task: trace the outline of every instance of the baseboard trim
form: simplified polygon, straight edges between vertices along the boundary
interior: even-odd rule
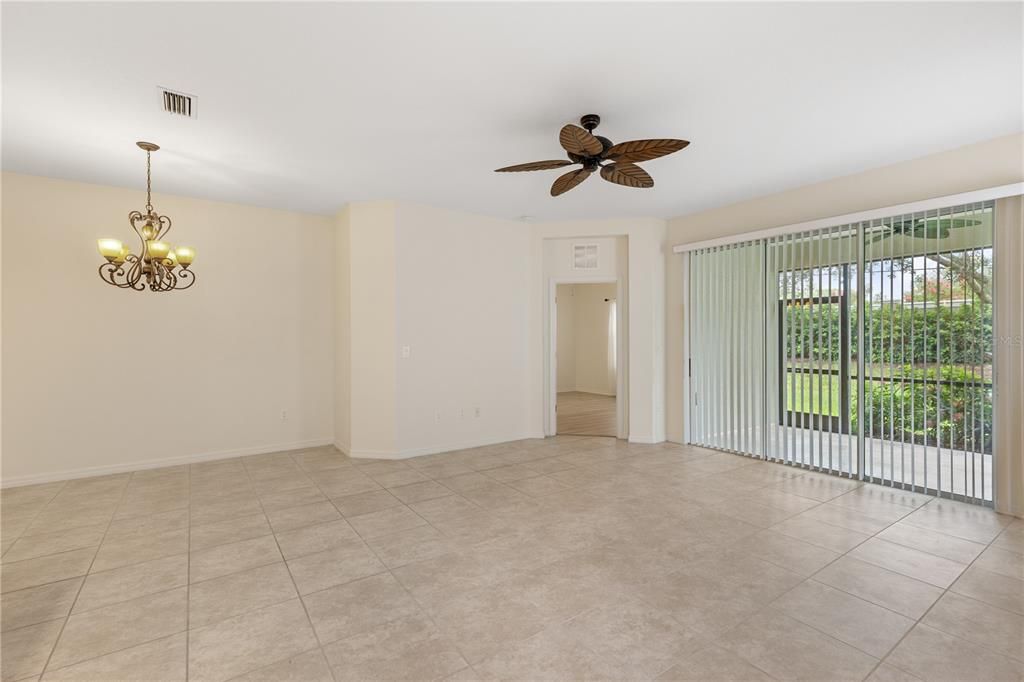
[[[652,437],[632,437],[632,436],[628,438],[628,442],[632,443],[643,444],[656,444],[660,443],[665,442],[665,439],[656,439]]]
[[[351,451],[346,454],[353,458],[365,458],[395,460],[406,459],[426,455],[466,449],[536,438],[543,438],[543,435],[527,434],[516,434],[511,436],[493,437],[468,440],[461,442],[390,451],[360,450]]]
[[[618,395],[615,393],[608,393],[603,391],[575,388],[575,389],[564,391],[557,391],[558,394],[574,392],[577,393],[583,393],[605,397],[615,397]]]
[[[232,458],[253,455],[299,450],[330,445],[334,445],[334,438],[325,438],[304,441],[240,448],[236,449],[164,458],[156,460],[145,460],[122,464],[87,467],[44,474],[39,474],[11,477],[0,477],[0,488],[8,488],[66,480],[114,474]]]

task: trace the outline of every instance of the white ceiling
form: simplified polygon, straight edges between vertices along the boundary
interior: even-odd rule
[[[984,4],[625,4],[389,4],[106,4],[2,3],[3,169],[141,189],[145,162],[133,142],[143,138],[163,145],[153,162],[156,191],[328,214],[350,200],[399,199],[511,218],[528,215],[542,220],[636,215],[671,216],[689,213],[1022,130],[1022,4]],[[644,164],[657,183],[653,190],[626,189],[594,177],[563,197],[551,198],[547,190],[560,171],[495,175],[497,166],[563,156],[557,141],[558,127],[590,111],[602,115],[601,133],[615,141],[646,137],[680,137],[693,142],[687,150]],[[198,120],[181,119],[162,113],[157,85],[198,95]]]

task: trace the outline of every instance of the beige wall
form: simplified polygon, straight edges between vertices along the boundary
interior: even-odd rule
[[[995,271],[997,279],[995,283],[995,399],[994,433],[996,480],[995,500],[998,511],[1024,516],[1024,396],[1024,283],[1024,197],[1018,196],[999,200],[996,205],[995,246]]]
[[[527,427],[527,336],[530,302],[527,296],[530,235],[521,223],[401,202],[353,202],[337,215],[339,273],[348,272],[348,281],[340,274],[337,293],[348,300],[334,308],[339,334],[338,353],[348,359],[338,361],[337,386],[339,411],[336,421],[338,447],[356,457],[399,458],[530,437]]]
[[[3,485],[179,463],[192,460],[329,444],[333,438],[334,323],[329,312],[334,304],[334,238],[331,218],[156,194],[153,205],[174,220],[170,242],[195,246],[197,283],[188,291],[159,294],[118,290],[98,278],[97,237],[121,238],[137,250],[126,215],[146,201],[142,191],[4,173],[2,214],[3,260]]]
[[[574,285],[570,284],[559,284],[556,291],[557,343],[556,359],[557,369],[557,392],[576,391],[576,374],[575,329],[576,323]]]
[[[395,205],[392,201],[354,203],[347,207],[349,243],[349,301],[350,436],[348,453],[364,457],[388,456],[395,450],[396,428],[395,414],[397,379],[395,359],[396,250]]]
[[[557,286],[557,317],[558,321],[557,340],[558,345],[557,368],[559,392],[578,391],[612,396],[616,395],[616,374],[609,362],[609,346],[610,342],[608,322],[610,303],[606,299],[615,299],[617,295],[617,284],[565,284]]]
[[[351,383],[352,373],[351,290],[351,211],[347,206],[337,214],[335,221],[335,335],[334,444],[340,450],[347,453],[351,451]]]
[[[808,186],[697,214],[675,218],[669,221],[667,242],[671,245],[694,242],[920,200],[1018,182],[1024,180],[1024,135],[1019,134],[995,139],[930,156]],[[668,439],[680,443],[683,436],[683,332],[682,267],[683,255],[666,254],[666,310],[667,376],[666,395]]]
[[[522,223],[410,203],[397,204],[397,269],[396,344],[398,348],[397,453],[405,457],[531,437],[527,424],[527,385],[529,297],[529,231]],[[408,347],[409,358],[402,357],[401,349]]]

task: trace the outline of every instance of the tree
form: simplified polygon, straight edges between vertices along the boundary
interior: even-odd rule
[[[991,304],[992,290],[991,272],[992,258],[991,249],[963,251],[945,254],[930,254],[923,257],[934,264],[934,269],[926,264],[924,272],[915,273],[914,298],[975,298],[982,304]]]

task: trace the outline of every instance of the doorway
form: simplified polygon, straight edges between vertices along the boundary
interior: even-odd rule
[[[555,314],[556,414],[556,434],[618,437],[619,334],[618,287],[616,282],[600,283],[565,283],[556,285],[555,300]]]

